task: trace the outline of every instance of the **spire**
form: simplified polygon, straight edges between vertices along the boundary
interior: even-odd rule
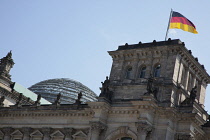
[[[10,80],[11,78],[10,79],[11,75],[9,73],[14,64],[15,64],[12,58],[12,51],[10,51],[6,56],[1,59],[0,60],[0,76],[4,76],[3,77]]]

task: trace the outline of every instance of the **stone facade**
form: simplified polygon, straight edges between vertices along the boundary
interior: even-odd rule
[[[97,102],[90,102],[81,105],[80,98],[73,104],[66,104],[38,105],[32,101],[22,103],[24,97],[15,100],[11,97],[15,95],[10,86],[1,86],[0,88],[7,92],[7,96],[0,90],[0,96],[5,97],[15,103],[6,108],[5,100],[2,98],[0,110],[0,140],[94,140],[210,140],[210,123],[207,121],[209,116],[204,109],[205,91],[207,85],[210,81],[210,78],[203,65],[200,65],[197,58],[194,58],[191,52],[185,48],[184,43],[179,40],[169,40],[167,41],[147,43],[142,44],[141,42],[137,44],[119,46],[118,50],[109,52],[113,59],[112,69],[109,77],[102,83],[101,92]]]

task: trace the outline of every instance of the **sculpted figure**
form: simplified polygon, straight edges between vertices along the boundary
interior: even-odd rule
[[[109,87],[110,83],[110,81],[108,77],[109,76],[106,76],[106,80],[103,82],[101,82],[102,84],[101,92],[99,96],[100,97],[104,97],[109,100],[111,101],[111,98],[113,93],[114,92],[110,91]]]
[[[148,93],[153,93],[153,86],[154,78],[152,74],[151,73],[149,79],[148,77],[147,89]]]
[[[74,104],[80,105],[81,103],[82,93],[81,91],[78,95],[78,97]]]
[[[193,102],[195,100],[197,91],[197,86],[196,86],[193,88],[192,89],[190,93],[190,98]]]
[[[54,103],[52,104],[59,105],[60,105],[61,95],[61,94],[60,92],[57,96],[57,97]]]
[[[41,94],[38,94],[37,98],[37,102],[40,102],[41,98]]]
[[[0,107],[5,105],[3,104],[5,103],[3,103],[5,99],[5,97],[3,95],[0,99]]]
[[[41,95],[42,94],[38,94],[37,99],[35,102],[35,105],[40,105]]]

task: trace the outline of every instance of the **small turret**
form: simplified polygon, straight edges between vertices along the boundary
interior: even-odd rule
[[[11,75],[9,73],[14,64],[15,64],[12,58],[12,52],[11,51],[5,56],[7,57],[2,57],[4,58],[0,59],[0,76],[8,80],[11,80],[10,76],[11,78]]]

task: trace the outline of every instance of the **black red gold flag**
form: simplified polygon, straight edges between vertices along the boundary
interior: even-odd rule
[[[196,31],[196,28],[194,24],[188,19],[181,14],[177,12],[173,11],[172,10],[172,14],[171,16],[169,28],[171,29],[173,28],[182,29],[182,30],[190,32],[195,34],[199,33]]]

